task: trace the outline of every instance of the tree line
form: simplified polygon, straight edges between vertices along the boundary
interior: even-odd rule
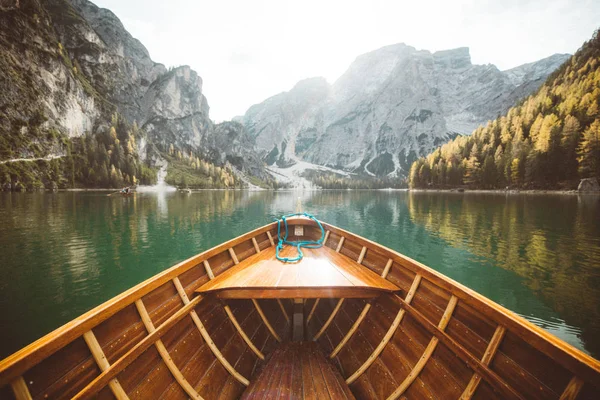
[[[504,115],[478,128],[469,136],[460,136],[438,148],[428,155],[417,160],[412,164],[409,175],[410,186],[414,188],[444,188],[461,186],[490,189],[507,187],[534,189],[569,189],[576,188],[580,178],[600,177],[600,31],[596,31],[592,39],[584,44],[581,49],[555,72],[548,79],[538,92],[511,109]]]

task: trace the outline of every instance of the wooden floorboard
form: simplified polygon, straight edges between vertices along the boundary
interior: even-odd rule
[[[346,399],[353,400],[354,396],[339,373],[328,360],[315,342],[289,342],[280,345],[270,356],[261,372],[253,379],[241,398],[246,400],[263,399]]]

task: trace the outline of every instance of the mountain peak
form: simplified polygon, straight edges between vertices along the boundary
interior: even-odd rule
[[[470,51],[469,47],[461,47],[453,49],[438,51],[433,53],[433,56],[437,64],[444,64],[449,67],[456,68],[470,67],[472,65],[471,60]]]

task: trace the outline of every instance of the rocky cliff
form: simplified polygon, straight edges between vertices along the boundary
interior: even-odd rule
[[[151,59],[146,48],[128,33],[120,21],[111,11],[100,8],[86,0],[2,0],[0,16],[0,66],[3,71],[0,84],[0,160],[28,157],[43,157],[50,153],[66,154],[69,140],[88,134],[108,133],[116,112],[132,126],[134,122],[139,159],[151,162],[172,147],[183,154],[192,154],[217,165],[235,159],[237,169],[264,179],[268,178],[261,161],[253,151],[253,141],[242,126],[236,127],[236,135],[246,146],[222,145],[221,130],[216,128],[210,119],[208,102],[202,91],[202,79],[188,65],[169,70]],[[152,152],[152,157],[147,157],[148,150]]]
[[[568,55],[555,55],[543,60],[502,72],[493,65],[472,65],[468,47],[436,52],[420,51],[404,44],[396,44],[359,56],[342,76],[330,87],[323,78],[309,79],[301,82],[289,92],[279,94],[251,107],[240,120],[256,139],[257,146],[268,163],[289,164],[299,159],[318,164],[374,175],[405,176],[416,156],[427,154],[432,149],[458,134],[469,134],[474,128],[504,112],[519,99],[525,97],[540,86],[546,77],[567,59]]]

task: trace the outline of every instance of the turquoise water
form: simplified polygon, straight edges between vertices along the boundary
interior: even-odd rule
[[[125,198],[94,192],[45,194],[41,193],[0,193],[0,324],[1,330],[0,359],[86,311],[175,263],[271,221],[273,217],[293,211],[300,195],[304,210],[325,221],[371,239],[424,263],[518,313],[536,324],[596,357],[600,357],[600,198],[587,196],[423,193],[368,191],[274,192],[207,191],[193,194],[167,193],[145,193]]]

